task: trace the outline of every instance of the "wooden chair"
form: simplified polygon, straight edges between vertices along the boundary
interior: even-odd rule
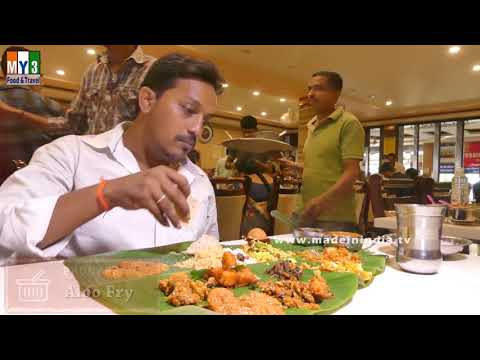
[[[383,180],[381,176],[377,174],[374,174],[369,177],[366,184],[366,188],[368,196],[368,200],[370,201],[372,208],[373,215],[376,219],[376,217],[383,217],[385,214],[385,204],[384,199],[382,195],[382,188]]]
[[[382,192],[384,183],[382,178],[379,174],[374,174],[369,177],[366,184],[366,192],[360,213],[359,226],[361,230],[364,234],[369,234],[369,236],[375,236],[385,234],[391,232],[391,230],[375,228],[369,220],[369,213],[371,209],[374,218],[385,216],[385,210],[394,209],[394,204],[405,203],[415,203],[415,196],[384,198]]]
[[[427,198],[427,194],[433,197],[433,193],[435,182],[432,178],[422,177],[418,177],[415,181],[415,203],[420,204],[428,204],[430,203]]]
[[[408,178],[393,178],[388,181],[383,182],[383,189],[387,195],[394,195],[398,197],[408,196],[412,196],[414,192],[415,188],[415,183],[412,179]]]
[[[435,201],[437,202],[440,200],[448,202],[450,202],[450,200],[451,182],[438,182],[440,183],[435,183],[433,189],[433,193],[432,195]]]
[[[295,210],[302,183],[302,181],[298,179],[287,179],[281,176],[274,177],[272,200],[271,208],[268,210],[278,210],[283,213],[289,215]],[[280,222],[278,222],[273,217],[272,222],[273,231],[272,235],[284,234],[292,232],[289,226]],[[289,185],[293,188],[284,188],[285,185]]]
[[[211,179],[212,184],[216,195],[217,217],[219,231],[220,241],[237,240],[241,238],[240,230],[242,220],[246,211],[246,206],[248,199],[248,193],[251,182],[249,178],[238,177],[240,178],[215,178]],[[234,190],[228,190],[224,188],[221,189],[217,188],[221,185],[236,185]]]
[[[211,177],[210,180],[214,189],[216,196],[229,196],[244,195],[246,194],[245,187],[245,177],[234,177],[230,178],[218,177]]]

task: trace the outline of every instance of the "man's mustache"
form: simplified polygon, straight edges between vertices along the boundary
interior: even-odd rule
[[[196,142],[196,136],[192,135],[177,135],[175,138],[176,140],[181,141],[187,143],[193,147],[195,146]]]

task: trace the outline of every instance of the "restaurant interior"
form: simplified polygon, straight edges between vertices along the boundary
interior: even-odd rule
[[[307,134],[306,124],[314,116],[306,98],[306,83],[313,72],[324,69],[341,73],[345,84],[339,103],[359,118],[366,132],[364,158],[361,164],[362,175],[357,184],[357,217],[364,233],[373,227],[374,218],[393,208],[397,198],[404,202],[425,203],[425,198],[418,198],[414,188],[407,199],[397,195],[396,188],[415,187],[413,181],[393,182],[378,189],[369,189],[366,185],[370,176],[377,174],[387,154],[394,153],[404,169],[417,168],[419,176],[435,180],[428,190],[422,189],[435,198],[449,201],[452,180],[456,167],[463,167],[471,187],[480,180],[480,104],[477,91],[480,74],[480,46],[429,45],[425,46],[376,45],[318,45],[143,45],[144,52],[157,58],[172,52],[179,52],[213,61],[221,70],[226,80],[223,95],[219,97],[218,110],[210,121],[204,138],[197,140],[196,150],[201,154],[197,164],[210,176],[216,192],[219,218],[220,236],[224,241],[240,238],[240,224],[245,214],[245,203],[249,194],[242,190],[228,191],[224,184],[225,180],[215,176],[217,161],[226,155],[226,149],[221,143],[229,139],[241,137],[240,120],[243,116],[251,115],[257,118],[259,131],[272,131],[296,149],[289,155],[297,161],[302,161],[302,150]],[[67,109],[77,93],[83,73],[105,50],[101,45],[24,45],[41,51],[42,57],[42,94],[58,102]],[[287,213],[294,211],[297,197],[301,189],[301,177],[280,173],[276,179],[273,207]],[[289,232],[287,225],[273,219],[274,224],[271,235]],[[375,204],[374,196],[365,196],[368,191],[382,192],[383,204]],[[242,178],[229,179],[230,184],[234,182],[245,182]],[[474,192],[470,191],[470,201],[475,202]],[[8,46],[0,46],[2,52]]]
[[[175,52],[209,60],[217,65],[225,80],[215,113],[204,126],[195,146],[198,157],[188,155],[207,175],[214,190],[220,243],[206,234],[186,246],[171,236],[171,242],[147,249],[139,248],[61,258],[31,259],[19,257],[0,265],[1,290],[10,297],[5,303],[5,311],[22,313],[58,311],[66,313],[131,314],[240,314],[213,307],[209,294],[233,291],[237,297],[251,290],[265,297],[277,293],[270,282],[257,289],[257,282],[269,276],[288,276],[275,284],[299,281],[302,274],[310,274],[302,288],[313,300],[303,308],[306,296],[286,306],[284,294],[279,297],[275,314],[409,314],[478,313],[480,242],[480,185],[480,45],[445,45],[141,45],[143,52],[156,58]],[[255,117],[258,125],[255,137],[271,145],[271,139],[279,140],[284,151],[277,150],[283,158],[302,164],[310,122],[316,113],[308,98],[308,83],[314,73],[321,70],[337,72],[343,79],[343,89],[337,104],[357,117],[365,132],[361,173],[354,185],[357,232],[335,232],[365,239],[380,239],[378,243],[329,247],[323,243],[312,250],[297,239],[315,239],[321,229],[299,226],[294,219],[303,190],[302,174],[280,163],[274,169],[265,207],[259,207],[269,220],[260,235],[245,225],[251,213],[253,175],[236,171],[221,173],[218,165],[229,157],[226,144],[233,140],[245,141],[240,122],[247,115]],[[59,103],[67,112],[80,89],[83,74],[107,51],[102,45],[21,45],[41,52],[42,65],[41,84],[36,90]],[[460,167],[468,180],[468,203],[458,207],[453,202],[453,181]],[[51,292],[49,300],[38,300],[45,294],[49,283],[77,291],[97,291],[81,297]],[[172,278],[179,274],[187,276],[180,281],[196,299],[182,302],[172,296],[177,288]],[[12,174],[28,165],[21,159],[12,159]],[[311,283],[324,290],[320,299],[310,287]],[[396,170],[388,175],[381,170],[387,162]],[[29,292],[22,290],[32,284],[45,292]],[[224,273],[236,279],[231,286],[225,284]],[[252,282],[239,282],[243,270]],[[109,295],[110,288],[123,293],[118,298]],[[386,245],[382,242],[390,236],[396,240]],[[195,286],[203,289],[202,295],[194,294]],[[243,301],[261,302],[258,296]],[[174,273],[180,268],[193,273]],[[401,243],[403,235],[413,242]],[[454,297],[444,296],[446,287]],[[417,276],[438,273],[439,277]],[[9,45],[0,45],[2,53]],[[198,277],[204,269],[206,277]],[[50,310],[41,310],[46,303]]]

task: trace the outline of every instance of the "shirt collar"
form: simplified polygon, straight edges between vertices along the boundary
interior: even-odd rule
[[[112,130],[96,135],[86,135],[79,137],[83,142],[98,150],[108,149],[110,153],[114,156],[118,145],[119,144],[126,129],[134,123],[130,121],[125,121],[115,126]],[[206,177],[205,173],[187,157],[185,162],[180,167],[178,171],[185,176],[190,184],[194,181],[195,177]],[[132,170],[132,164],[123,164],[133,171],[138,171],[138,169]],[[121,159],[116,159],[122,162]]]
[[[113,153],[118,142],[122,136],[124,132],[132,123],[127,121],[126,122],[122,122],[115,126],[112,130],[96,135],[85,135],[80,137],[83,142],[97,149],[105,149],[107,148]]]
[[[124,61],[127,62],[131,59],[137,63],[138,64],[143,64],[149,60],[149,56],[145,55],[140,45],[134,50],[134,52]],[[103,55],[100,60],[102,63],[107,64],[109,63],[108,57],[107,55]]]
[[[328,117],[328,119],[335,121],[336,121],[344,114],[344,110],[345,111],[343,106],[340,106],[336,108],[334,112],[331,113]],[[310,128],[316,129],[317,127],[316,122],[317,120],[317,116],[316,116],[306,125]]]

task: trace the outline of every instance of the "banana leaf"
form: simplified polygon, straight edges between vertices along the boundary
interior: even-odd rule
[[[216,313],[205,308],[207,303],[203,302],[196,306],[189,306],[175,307],[167,303],[167,297],[159,290],[158,285],[159,280],[168,277],[167,273],[137,279],[118,281],[94,287],[89,289],[92,298],[109,308],[117,314],[132,315],[148,314],[153,315],[207,315]],[[316,310],[296,309],[291,308],[286,310],[286,315],[299,315],[330,314],[342,307],[351,300],[358,287],[358,281],[356,275],[349,273],[322,273],[335,297],[325,300],[320,304],[320,308]],[[264,263],[249,265],[250,269],[263,281],[275,279],[264,272],[272,265]],[[258,291],[258,289],[242,287],[232,290],[237,297],[252,291]],[[202,279],[204,271],[192,271],[191,276],[195,279]],[[301,281],[308,281],[313,275],[312,271],[306,270]]]
[[[215,313],[205,308],[206,301],[196,306],[189,306],[175,307],[167,303],[166,297],[158,288],[159,280],[167,277],[176,272],[189,270],[176,268],[172,265],[177,262],[186,259],[187,255],[180,253],[190,245],[190,242],[156,248],[124,251],[69,259],[65,261],[65,265],[71,270],[79,283],[82,291],[87,290],[92,298],[119,314],[160,314],[164,315],[197,314],[206,315]],[[326,314],[333,313],[351,300],[357,289],[369,285],[361,283],[355,273],[323,272],[322,275],[329,285],[334,295],[333,299],[323,300],[318,310],[292,309],[286,310],[286,314],[297,315]],[[145,277],[138,279],[112,281],[104,278],[101,273],[105,268],[116,264],[120,261],[126,259],[152,261],[157,261],[171,265],[165,273]],[[385,257],[372,255],[367,251],[360,251],[360,255],[365,271],[373,271],[375,275],[382,272],[385,266]],[[265,271],[272,266],[274,262],[247,265],[262,280],[272,279]],[[286,243],[277,243],[273,245],[283,250],[300,251],[306,250],[305,246]],[[238,296],[254,290],[246,287],[234,289],[234,294]],[[305,270],[301,281],[308,281],[313,275],[313,271]],[[192,278],[199,278],[203,276],[203,271],[190,271]],[[321,247],[309,247],[321,250]]]

